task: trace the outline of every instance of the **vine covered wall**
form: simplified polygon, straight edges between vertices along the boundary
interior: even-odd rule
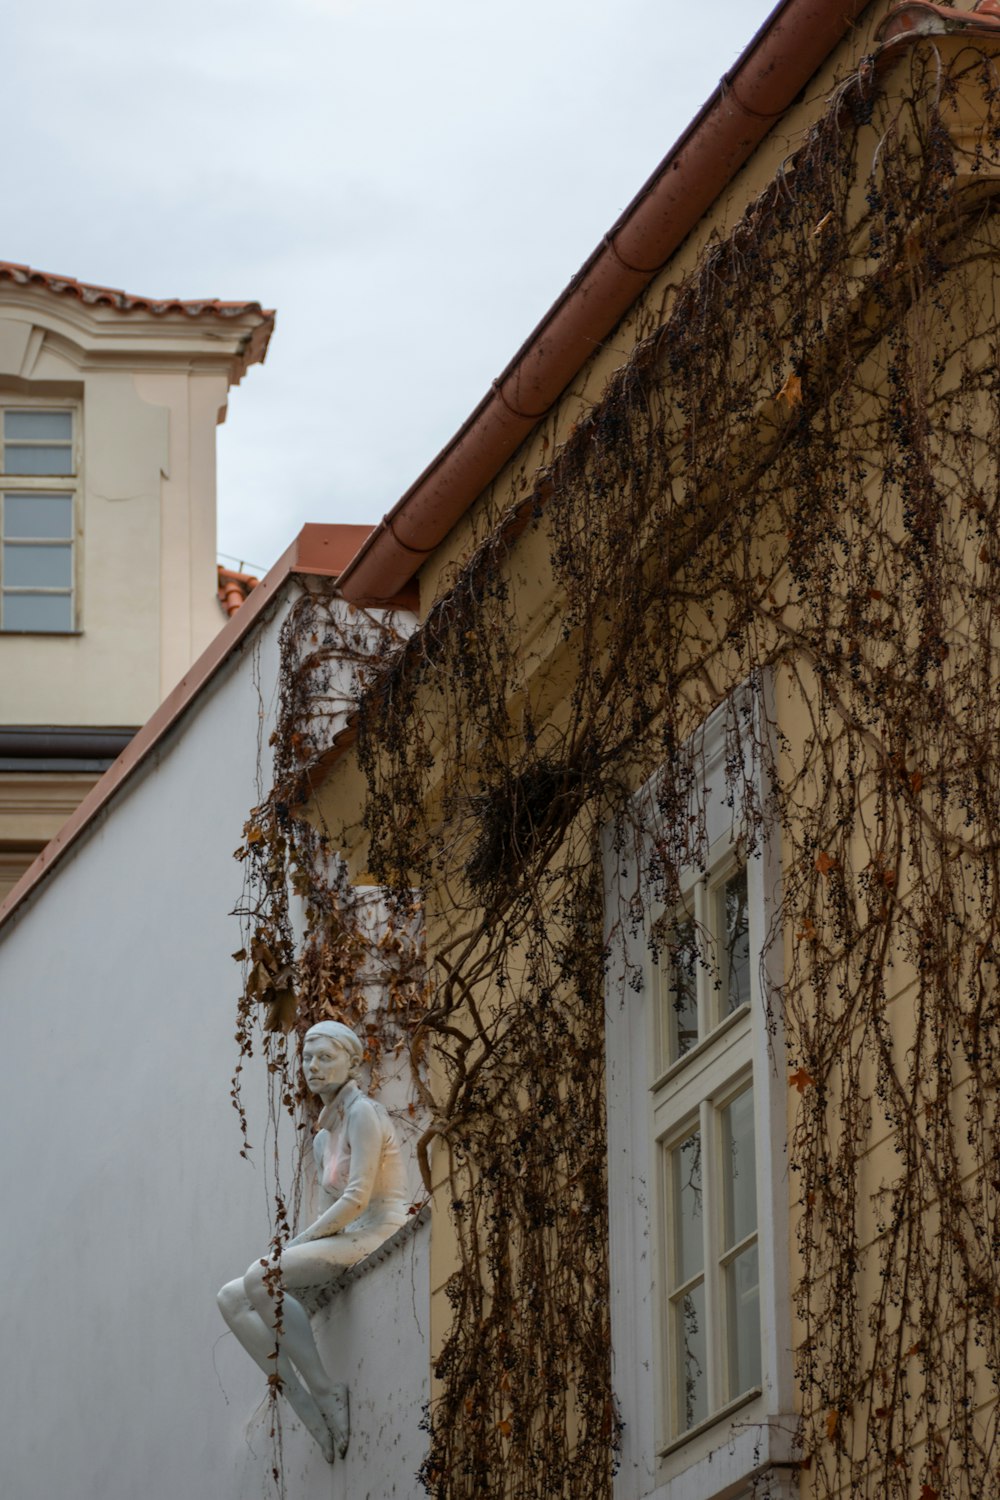
[[[704,792],[692,730],[754,672],[768,667],[777,685],[772,723],[732,725],[754,772],[734,796],[749,857],[766,822],[781,835],[782,893],[770,921],[785,980],[772,997],[786,1036],[796,1264],[796,1376],[803,1494],[894,1500],[969,1500],[1000,1488],[996,1396],[1000,1365],[997,986],[1000,677],[995,620],[1000,562],[1000,222],[1000,93],[994,57],[958,37],[906,48],[889,69],[868,60],[842,86],[800,150],[726,238],[710,244],[659,326],[642,339],[552,460],[479,518],[482,541],[409,641],[389,642],[362,684],[356,757],[365,777],[366,868],[406,906],[415,886],[425,891],[430,988],[401,1018],[409,1044],[430,1069],[422,1092],[430,1123],[419,1150],[426,1181],[449,1206],[456,1246],[422,1481],[438,1500],[506,1494],[527,1500],[609,1494],[620,1422],[611,1382],[603,1037],[608,933],[677,900],[681,868],[705,863],[704,820],[690,811]],[[639,858],[649,903],[605,903],[599,846],[608,835]],[[263,846],[283,847],[289,776],[255,814]],[[343,903],[325,891],[312,901],[314,945],[341,931]],[[288,933],[289,994],[323,996]],[[656,827],[637,829],[634,790],[652,780]],[[280,907],[282,878],[262,881],[262,931]],[[336,777],[318,803],[337,830]],[[282,1077],[289,1067],[280,1030],[269,1045]],[[286,719],[288,743],[310,710],[306,699]]]

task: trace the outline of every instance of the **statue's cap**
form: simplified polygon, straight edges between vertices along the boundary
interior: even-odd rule
[[[309,1028],[304,1037],[303,1043],[311,1037],[323,1036],[332,1040],[346,1049],[356,1061],[360,1061],[364,1054],[364,1046],[354,1031],[343,1023],[332,1021],[322,1021]]]

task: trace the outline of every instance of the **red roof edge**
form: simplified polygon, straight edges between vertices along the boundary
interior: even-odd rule
[[[865,9],[871,0],[780,0],[730,72],[527,339],[461,428],[374,530],[337,580],[345,597],[356,602],[395,595],[404,587],[549,410],[727,185]]]
[[[359,525],[306,524],[280,559],[257,585],[161,705],[138,732],[0,904],[0,930],[17,912],[73,847],[88,828],[183,717],[191,705],[237,649],[292,575],[335,578],[371,527]],[[412,609],[412,596],[405,595],[385,603]]]
[[[239,354],[234,378],[237,383],[250,365],[263,361],[274,326],[276,315],[274,309],[264,309],[258,301],[226,301],[215,298],[185,299],[171,298],[159,299],[128,293],[122,290],[80,281],[74,278],[42,271],[24,264],[0,260],[0,281],[7,280],[23,286],[38,286],[53,294],[70,296],[86,305],[108,307],[124,314],[143,312],[156,317],[179,313],[191,318],[209,318],[227,320],[254,315],[258,320],[244,340]]]

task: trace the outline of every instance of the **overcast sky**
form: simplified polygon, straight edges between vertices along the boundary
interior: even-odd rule
[[[269,356],[233,393],[219,445],[219,549],[256,566],[269,567],[305,521],[377,521],[446,442],[733,62],[771,8],[770,0],[614,0],[506,0],[502,6],[455,0],[177,0],[152,8],[127,0],[50,0],[44,5],[9,6],[4,21],[4,226],[0,257],[147,295],[259,300],[279,313]]]

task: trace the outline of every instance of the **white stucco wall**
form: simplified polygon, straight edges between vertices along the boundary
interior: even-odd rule
[[[319,1351],[332,1378],[350,1385],[351,1438],[346,1457],[329,1467],[307,1434],[282,1405],[281,1443],[288,1500],[316,1496],[341,1500],[426,1500],[426,1493],[415,1479],[427,1443],[418,1423],[429,1397],[429,1366],[426,1352],[429,1327],[429,1209],[412,1228],[406,1225],[384,1249],[346,1275],[313,1320]],[[242,1429],[231,1429],[233,1486],[218,1493],[247,1500],[266,1494],[273,1447],[268,1403],[259,1400]],[[232,1339],[216,1355],[221,1384],[241,1379],[242,1352]]]
[[[0,1130],[6,1143],[0,1166],[6,1232],[0,1239],[5,1358],[0,1363],[0,1493],[8,1500],[248,1500],[272,1494],[270,1445],[260,1423],[264,1378],[227,1332],[215,1308],[215,1290],[267,1249],[269,1201],[263,1077],[250,1062],[243,1078],[254,1146],[252,1165],[240,1160],[238,1123],[229,1098],[238,974],[230,955],[240,944],[238,922],[229,915],[241,896],[242,868],[231,858],[256,793],[257,746],[267,744],[276,676],[278,618],[272,618],[231,662],[18,919],[0,932]],[[331,1472],[286,1414],[284,1437],[289,1500],[417,1494],[421,1405],[427,1398],[426,1230],[418,1230],[398,1252],[339,1293],[320,1320],[320,1341],[338,1372],[354,1375],[355,1430],[347,1461]]]

